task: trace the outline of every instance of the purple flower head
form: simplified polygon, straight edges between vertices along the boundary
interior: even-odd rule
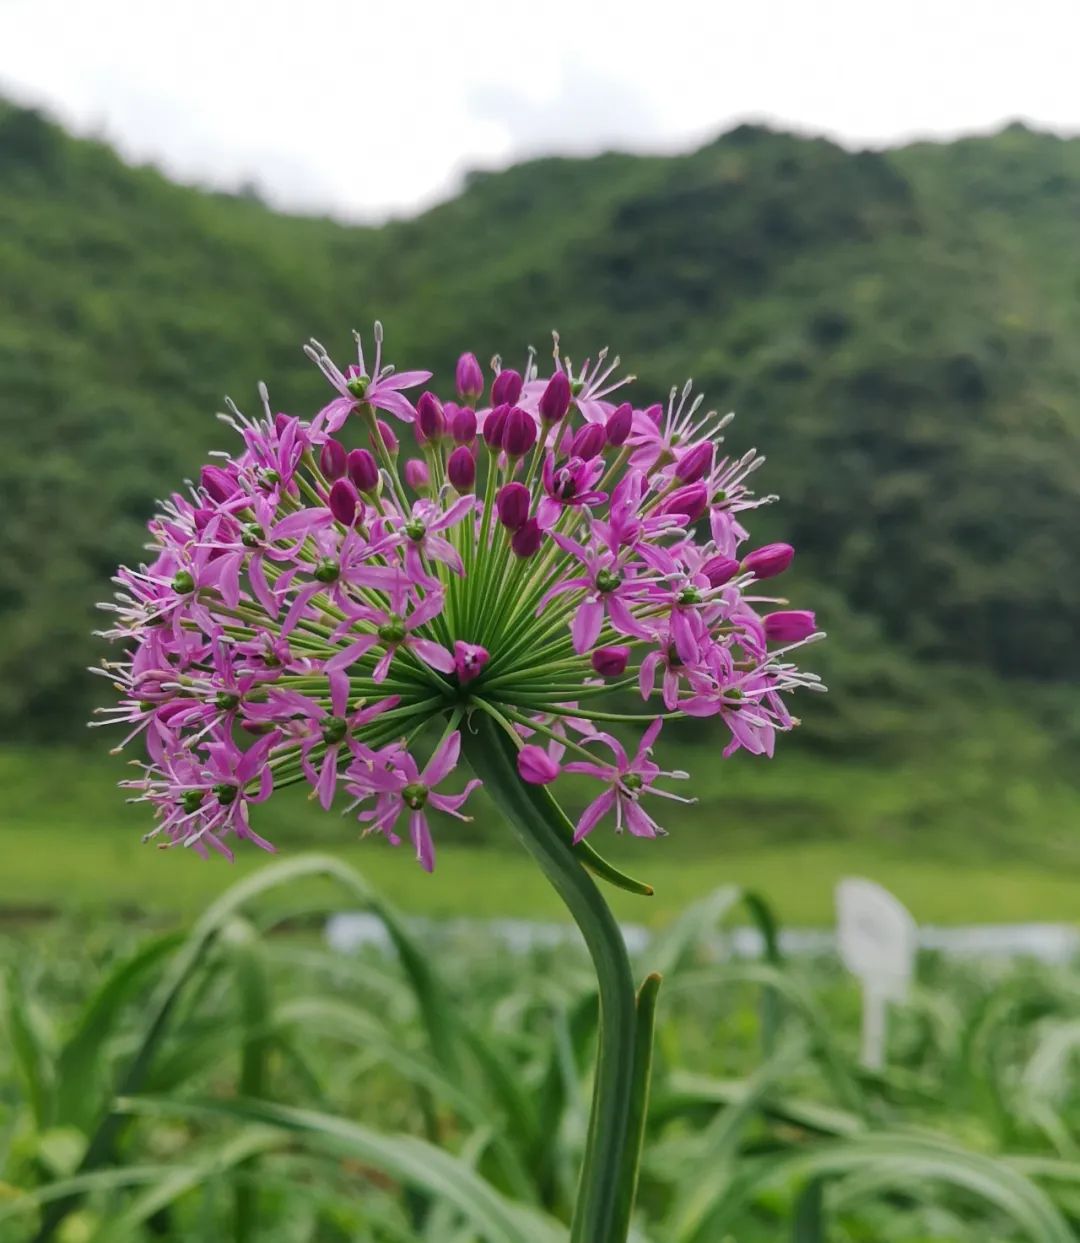
[[[643,806],[645,794],[669,797],[653,748],[662,716],[698,718],[721,735],[722,752],[772,756],[778,738],[798,724],[787,704],[792,693],[822,689],[816,677],[791,664],[793,650],[817,636],[813,612],[783,608],[755,593],[755,583],[788,567],[792,548],[778,543],[751,551],[746,522],[762,502],[749,488],[760,454],[722,456],[720,433],[726,423],[685,386],[646,411],[616,399],[627,378],[604,350],[575,367],[554,340],[554,375],[539,379],[532,353],[522,371],[496,370],[489,409],[474,410],[485,384],[475,357],[463,356],[456,375],[464,406],[439,389],[421,392],[414,409],[407,392],[428,382],[429,371],[397,372],[382,362],[382,329],[376,327],[374,360],[339,369],[316,343],[308,351],[335,392],[311,418],[276,414],[262,385],[254,418],[230,403],[224,420],[238,436],[233,455],[217,454],[195,485],[167,496],[150,523],[147,564],[118,570],[105,636],[124,649],[99,670],[120,693],[98,724],[120,723],[124,742],[145,748],[145,765],[127,787],[153,817],[153,836],[163,844],[228,855],[238,839],[268,849],[251,824],[261,802],[288,785],[306,785],[325,809],[345,790],[363,826],[396,843],[407,834],[425,868],[433,866],[431,807],[457,817],[474,780],[459,795],[440,792],[463,751],[503,744],[523,783],[547,786],[564,770],[597,784],[576,829],[579,840],[610,812],[617,828],[650,837],[662,831]],[[380,414],[410,424],[403,447]],[[434,725],[442,739],[425,764],[423,742]],[[645,705],[631,712],[623,697],[635,686]],[[628,737],[599,732],[611,722]],[[336,435],[353,418],[359,428]]]
[[[537,555],[543,539],[543,534],[536,518],[528,518],[513,534],[511,540],[512,551],[515,556],[522,559],[527,559]]]
[[[488,650],[482,646],[463,642],[459,640],[454,644],[454,664],[459,683],[466,684],[472,681],[479,676],[490,657]]]
[[[216,466],[204,466],[201,471],[200,480],[203,489],[212,500],[221,503],[226,503],[235,497],[240,489],[239,480],[224,469]]]
[[[404,476],[406,484],[415,491],[420,492],[426,491],[430,483],[430,472],[426,463],[420,459],[412,458],[405,461]]]
[[[376,323],[374,331],[376,346],[374,364],[370,371],[366,367],[362,343],[357,333],[356,338],[358,361],[343,373],[333,363],[324,347],[314,339],[304,350],[339,394],[319,412],[312,421],[313,432],[321,439],[336,432],[343,426],[351,414],[363,407],[385,411],[405,422],[412,422],[415,416],[414,406],[404,395],[404,390],[415,387],[430,378],[431,372],[419,371],[399,373],[382,363],[383,332],[381,324]]]
[[[463,444],[454,449],[447,460],[447,477],[450,483],[460,492],[470,492],[474,489],[476,477],[476,461],[471,448]]]
[[[603,677],[617,677],[622,675],[628,666],[632,651],[631,647],[627,645],[597,648],[593,653],[591,659],[592,668]]]
[[[378,468],[374,457],[371,452],[366,449],[355,449],[348,453],[346,461],[347,475],[360,493],[373,494],[378,490],[380,480]]]
[[[492,386],[491,398],[493,406],[504,405],[512,406],[517,403],[521,395],[523,387],[523,380],[521,375],[513,369],[502,369],[496,377]]]
[[[694,801],[654,788],[658,777],[685,779],[689,774],[677,771],[664,772],[651,760],[651,750],[663,722],[656,720],[646,730],[633,757],[629,759],[621,744],[608,734],[597,734],[596,740],[609,748],[615,757],[613,763],[573,761],[564,765],[564,771],[586,774],[605,782],[608,788],[585,809],[575,828],[574,842],[582,840],[604,816],[614,809],[616,820],[616,832],[622,832],[626,827],[634,836],[653,837],[664,835],[665,831],[641,808],[640,799],[644,794],[655,794],[682,802]]]
[[[535,420],[531,414],[519,407],[513,406],[507,412],[502,430],[501,444],[508,456],[514,459],[523,456],[531,450],[536,442],[538,432]]]
[[[531,501],[531,492],[523,483],[512,482],[503,486],[497,494],[496,503],[499,520],[508,530],[516,531],[522,527],[528,518]]]
[[[483,438],[489,449],[498,452],[502,447],[503,435],[506,422],[511,407],[499,405],[491,409],[485,417],[481,431]]]
[[[517,769],[523,781],[535,785],[546,785],[556,780],[560,773],[560,765],[542,748],[533,744],[526,744],[517,753]]]
[[[775,643],[800,643],[816,631],[815,615],[812,611],[797,610],[772,612],[764,618],[764,630],[767,641]]]
[[[794,557],[794,549],[786,543],[773,543],[761,547],[748,554],[742,561],[741,570],[753,573],[757,579],[767,579],[783,573],[791,564]]]
[[[446,779],[457,765],[460,752],[460,732],[454,731],[446,736],[421,772],[409,751],[392,747],[369,763],[353,764],[348,771],[348,788],[356,805],[374,799],[374,807],[360,812],[357,818],[371,830],[381,831],[395,846],[401,842],[394,828],[403,814],[408,820],[408,831],[418,860],[427,872],[434,868],[434,847],[425,809],[430,807],[463,820],[468,820],[459,810],[479,781],[470,780],[462,793],[455,795],[440,794],[434,788]]]
[[[348,479],[337,479],[330,489],[328,500],[328,506],[336,521],[346,526],[351,526],[354,522],[360,509],[360,501],[356,488]]]
[[[679,458],[675,468],[675,474],[682,484],[694,484],[712,472],[715,455],[715,448],[712,442],[705,441],[694,445],[685,451]]]
[[[376,420],[376,427],[378,437],[373,433],[370,438],[372,450],[377,450],[380,442],[390,456],[395,459],[399,451],[399,439],[389,424],[382,420]]]
[[[675,489],[662,501],[658,512],[665,515],[679,515],[684,517],[690,522],[695,522],[703,516],[708,506],[709,495],[707,486],[702,481]]]
[[[319,461],[320,471],[327,480],[332,483],[345,476],[347,456],[344,446],[338,441],[331,438],[325,441],[320,450]]]
[[[740,570],[740,563],[733,558],[721,555],[715,555],[707,560],[702,564],[700,572],[706,577],[711,587],[715,588],[722,586],[731,580]]]
[[[425,442],[438,441],[446,433],[446,420],[442,404],[436,396],[429,391],[425,391],[418,399],[416,421],[419,439]]]
[[[587,424],[580,428],[574,438],[571,450],[572,455],[586,462],[600,455],[607,446],[607,435],[604,426],[597,424]]]
[[[538,411],[542,420],[546,423],[554,423],[564,418],[569,409],[572,395],[570,381],[565,372],[559,370],[551,377],[539,399]]]
[[[485,385],[483,372],[475,355],[471,353],[463,353],[456,364],[455,377],[456,388],[460,397],[471,404],[483,393]]]
[[[608,418],[606,422],[606,435],[609,444],[615,447],[623,446],[631,432],[633,419],[633,411],[630,402],[624,402],[617,407]]]
[[[453,413],[447,416],[452,437],[457,445],[470,445],[476,438],[478,423],[475,411],[467,407],[455,407]],[[445,409],[449,411],[449,404]]]

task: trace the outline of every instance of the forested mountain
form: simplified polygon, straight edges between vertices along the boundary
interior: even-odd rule
[[[649,398],[691,373],[716,406],[738,411],[728,444],[769,453],[759,486],[784,498],[765,518],[766,535],[789,537],[799,550],[798,594],[836,634],[820,665],[843,693],[815,717],[813,741],[852,742],[890,719],[990,685],[982,670],[1007,680],[1001,702],[1050,701],[1080,675],[1080,145],[1014,126],[993,137],[856,155],[827,142],[742,126],[689,156],[540,160],[470,179],[459,197],[416,218],[373,229],[277,215],[255,200],[182,188],[92,142],[73,139],[35,112],[0,104],[0,733],[52,739],[77,732],[100,690],[81,670],[101,653],[89,634],[116,561],[137,558],[152,501],[229,439],[213,418],[224,393],[252,408],[255,380],[266,378],[277,409],[313,412],[326,392],[299,347],[311,335],[346,357],[352,328],[384,320],[391,359],[405,368],[434,362],[444,383],[461,349],[522,359],[527,342],[544,350],[554,326],[574,359],[610,343],[632,367]]]

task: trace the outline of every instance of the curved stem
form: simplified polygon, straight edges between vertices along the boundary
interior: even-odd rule
[[[565,903],[582,934],[597,973],[600,1002],[599,1046],[589,1130],[569,1243],[624,1243],[629,1215],[625,1171],[628,1146],[636,1141],[631,1133],[635,1072],[636,1015],[634,983],[622,934],[607,904],[559,830],[561,811],[546,788],[524,784],[517,772],[516,759],[518,743],[509,728],[493,717],[476,712],[471,733],[462,733],[466,754],[476,774]]]

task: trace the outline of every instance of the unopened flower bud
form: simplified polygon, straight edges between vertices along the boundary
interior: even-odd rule
[[[201,484],[203,488],[212,499],[220,503],[224,503],[233,497],[238,490],[238,482],[224,469],[213,465],[203,466],[200,476]]]
[[[459,445],[450,455],[447,462],[447,477],[454,488],[463,493],[472,491],[475,485],[476,473],[476,464],[472,449],[465,445]]]
[[[324,477],[331,483],[341,478],[345,475],[347,467],[346,461],[347,455],[344,447],[339,441],[329,438],[320,449],[319,464],[320,470]]]
[[[482,429],[483,438],[490,449],[497,451],[501,450],[503,430],[510,407],[505,405],[501,405],[492,408],[486,415]]]
[[[708,504],[708,488],[699,482],[676,489],[668,495],[659,508],[659,513],[667,515],[683,515],[691,522],[697,521],[704,513]]]
[[[598,423],[589,423],[579,429],[573,440],[571,451],[572,456],[580,458],[584,461],[589,461],[603,452],[607,443],[607,434],[604,426]]]
[[[343,525],[349,527],[354,523],[360,503],[356,488],[348,479],[343,478],[335,481],[330,490],[328,500],[328,507],[336,520]]]
[[[512,482],[503,486],[499,491],[496,498],[496,506],[500,523],[509,530],[516,531],[523,526],[528,518],[531,501],[531,491],[521,482]]]
[[[683,453],[675,467],[675,475],[684,484],[696,483],[710,473],[714,462],[715,450],[712,441],[702,441],[692,446]]]
[[[616,408],[608,418],[606,425],[606,431],[608,443],[617,447],[623,445],[629,436],[632,429],[633,410],[630,402],[624,402]]]
[[[480,674],[490,657],[488,650],[480,645],[470,644],[457,640],[454,645],[454,665],[459,683],[465,684],[475,679]]]
[[[571,388],[569,379],[563,370],[559,370],[549,380],[539,400],[538,407],[541,418],[546,422],[553,423],[562,419],[569,409],[571,398]]]
[[[428,487],[430,480],[430,474],[426,463],[419,459],[412,458],[405,461],[404,474],[405,481],[409,487],[418,492],[423,491]]]
[[[281,437],[292,420],[292,417],[284,413],[280,412],[274,416],[274,425],[276,434]]]
[[[702,566],[701,570],[713,588],[720,587],[729,581],[739,572],[740,566],[738,561],[732,558],[721,555],[717,555],[707,560]]]
[[[377,420],[376,425],[381,442],[391,457],[396,457],[399,450],[398,438],[390,426],[384,420]],[[370,438],[373,450],[377,447],[375,437],[373,433]]]
[[[800,642],[816,631],[816,620],[814,612],[802,610],[772,612],[763,619],[766,639],[770,642],[787,643]]]
[[[443,407],[437,396],[429,391],[425,391],[418,399],[416,408],[417,412],[416,423],[419,441],[436,441],[442,437],[447,427]]]
[[[452,438],[459,445],[471,444],[475,439],[477,431],[477,418],[475,412],[467,407],[460,407],[455,404],[447,403],[444,411]]]
[[[791,565],[794,555],[794,549],[786,543],[771,543],[751,552],[742,561],[742,570],[753,572],[757,579],[764,579],[776,576],[784,572]]]
[[[457,391],[463,399],[472,402],[484,392],[484,378],[482,370],[475,355],[471,353],[463,353],[457,362],[455,375]]]
[[[379,483],[379,471],[374,457],[371,452],[365,449],[356,449],[349,452],[346,460],[348,477],[360,492],[372,494],[377,490]]]
[[[511,548],[514,554],[522,558],[529,558],[535,555],[539,549],[542,541],[542,532],[536,518],[528,518],[514,533],[511,539]]]
[[[528,412],[515,406],[510,408],[506,416],[502,434],[502,447],[510,458],[518,458],[529,452],[535,445],[538,433],[534,417]]]
[[[603,677],[617,677],[624,673],[630,658],[631,650],[629,646],[621,645],[597,649],[593,654],[591,660],[593,669]]]
[[[491,396],[493,405],[506,404],[513,405],[519,400],[523,386],[523,381],[521,375],[513,369],[503,369],[496,377],[493,383]]]
[[[556,780],[560,773],[560,766],[542,747],[530,743],[518,751],[517,764],[519,774],[526,783],[537,785],[546,785]]]

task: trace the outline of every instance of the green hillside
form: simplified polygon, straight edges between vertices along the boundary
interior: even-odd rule
[[[833,638],[816,661],[835,693],[808,706],[802,746],[886,765],[933,760],[943,774],[979,763],[985,804],[1010,764],[1030,782],[1066,775],[1080,738],[1072,691],[1080,677],[1080,353],[1080,145],[1015,127],[989,138],[856,155],[831,144],[743,126],[689,156],[541,160],[470,179],[461,196],[415,219],[370,229],[275,214],[255,200],[177,187],[152,169],[128,167],[105,146],[71,138],[35,112],[0,104],[0,737],[34,742],[77,738],[101,688],[81,671],[101,653],[89,632],[115,563],[137,557],[153,499],[198,469],[207,448],[228,443],[212,416],[225,392],[250,407],[256,379],[266,378],[276,407],[305,413],[324,399],[323,383],[298,349],[312,335],[345,356],[351,327],[384,320],[392,359],[403,366],[435,364],[444,383],[461,348],[516,359],[558,327],[573,358],[610,343],[635,370],[644,397],[691,373],[715,405],[739,411],[728,442],[769,453],[760,486],[784,498],[763,515],[764,534],[790,538],[801,551],[792,594],[815,605]]]

